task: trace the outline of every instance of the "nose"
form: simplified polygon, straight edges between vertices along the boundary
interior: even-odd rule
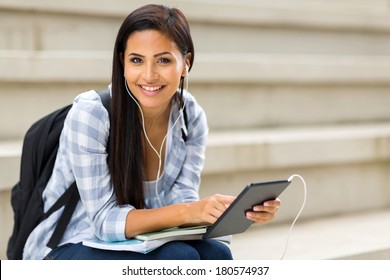
[[[144,71],[144,78],[146,82],[152,82],[158,79],[159,75],[155,66],[153,63],[148,63],[150,64],[146,64]]]

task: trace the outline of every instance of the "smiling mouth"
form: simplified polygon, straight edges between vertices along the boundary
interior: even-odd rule
[[[163,88],[165,87],[163,86],[146,86],[140,85],[141,88],[146,91],[151,92],[156,92],[162,89]]]

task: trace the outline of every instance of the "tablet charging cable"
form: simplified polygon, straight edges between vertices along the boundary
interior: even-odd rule
[[[306,202],[307,193],[307,189],[305,181],[302,176],[298,175],[299,174],[294,174],[288,178],[289,183],[290,182],[296,177],[298,178],[302,181],[304,190],[304,196],[302,205],[297,215],[292,223],[288,232],[286,241],[284,251],[280,259],[282,261],[287,251],[287,249],[291,232],[295,224],[302,212],[305,206]]]

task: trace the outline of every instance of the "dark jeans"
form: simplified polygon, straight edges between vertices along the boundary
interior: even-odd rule
[[[82,243],[72,244],[67,244],[59,247],[50,252],[45,259],[50,260],[232,260],[232,255],[230,249],[224,244],[215,240],[195,240],[193,241],[175,241],[167,243],[160,247],[146,254],[127,251],[113,251],[96,249],[82,245]]]

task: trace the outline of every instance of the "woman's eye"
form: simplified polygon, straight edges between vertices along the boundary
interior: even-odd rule
[[[158,63],[166,64],[170,62],[171,61],[167,58],[160,58],[158,61]]]
[[[137,64],[142,63],[142,59],[137,57],[133,57],[135,58],[131,58],[130,61],[131,62]]]

